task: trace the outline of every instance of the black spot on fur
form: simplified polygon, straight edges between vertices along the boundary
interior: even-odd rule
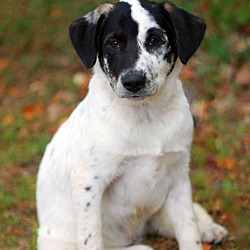
[[[89,191],[93,188],[90,186],[88,186],[84,188],[86,191]]]
[[[92,236],[91,232],[89,235],[85,240],[84,244],[87,245],[88,243],[88,241]]]
[[[88,242],[88,238],[87,238],[84,243],[84,245],[87,245]]]

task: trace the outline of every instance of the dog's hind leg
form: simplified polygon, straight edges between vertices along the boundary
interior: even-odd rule
[[[202,243],[203,242],[217,244],[223,241],[227,237],[228,231],[222,226],[214,222],[212,218],[200,204],[194,203],[193,205],[195,217],[201,238]],[[165,209],[162,209],[158,212],[149,220],[147,229],[149,234],[158,234],[167,237],[171,238],[175,238],[174,230],[171,224]]]

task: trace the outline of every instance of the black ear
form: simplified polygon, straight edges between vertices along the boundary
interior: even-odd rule
[[[75,50],[80,58],[83,62],[87,68],[89,68],[93,67],[96,61],[97,53],[97,24],[93,24],[88,21],[87,21],[86,17],[83,17],[78,19],[71,24],[69,28],[69,32],[72,43]]]
[[[168,19],[171,22],[175,32],[175,40],[177,52],[179,57],[183,64],[186,64],[189,59],[195,52],[198,48],[204,38],[206,27],[204,20],[185,11],[177,7],[173,4],[168,2],[163,4],[163,6],[168,15]]]
[[[102,21],[106,16],[113,8],[113,4],[106,3],[100,6],[93,11],[82,17],[76,20],[70,25],[69,30],[70,37],[74,48],[80,58],[83,62],[87,68],[93,67],[96,61],[98,49],[98,40],[99,30],[101,26]]]

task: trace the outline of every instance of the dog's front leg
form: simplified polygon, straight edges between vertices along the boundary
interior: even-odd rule
[[[102,239],[101,224],[101,207],[102,197],[105,187],[100,177],[95,173],[87,172],[80,168],[71,175],[72,192],[72,197],[74,205],[76,222],[76,232],[77,250],[104,250]]]
[[[191,187],[187,170],[187,166],[183,167],[179,167],[175,173],[173,177],[173,183],[166,200],[165,207],[169,216],[170,221],[173,227],[175,236],[179,244],[179,250],[200,250],[202,249],[200,237],[194,214],[192,202]]]

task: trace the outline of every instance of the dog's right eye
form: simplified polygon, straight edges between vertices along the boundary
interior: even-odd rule
[[[118,40],[114,40],[110,42],[110,46],[115,49],[116,49],[120,48],[120,44]]]

